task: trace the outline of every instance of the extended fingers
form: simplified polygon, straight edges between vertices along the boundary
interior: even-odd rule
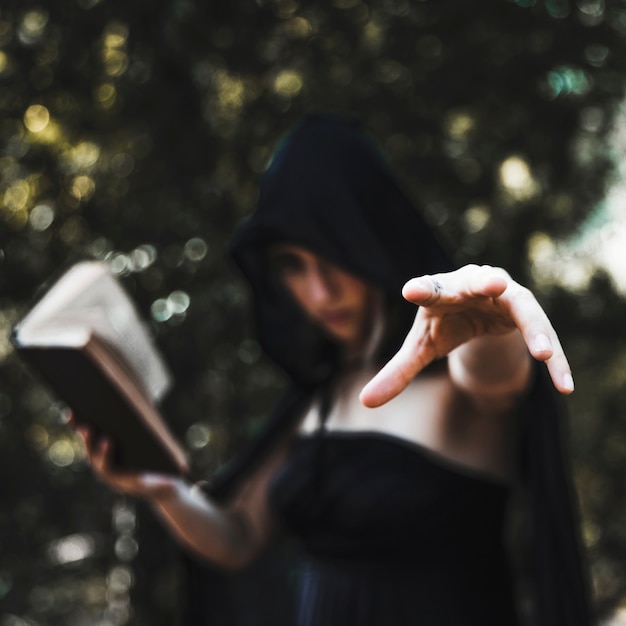
[[[365,385],[360,394],[360,400],[366,407],[373,408],[380,406],[399,394],[411,381],[433,358],[432,350],[426,345],[420,329],[420,325],[417,318],[400,349],[374,377]]]
[[[551,378],[556,389],[562,393],[568,394],[574,391],[574,383],[570,366],[557,335],[550,325],[551,330],[543,329],[537,331],[533,329],[521,332],[533,357],[538,360],[545,362]]]
[[[493,298],[498,297],[506,290],[510,276],[503,270],[489,266],[468,265],[453,272],[417,277],[410,280],[405,284],[402,291],[403,297],[414,304],[427,307],[442,302],[456,302],[465,297]]]
[[[407,282],[403,289],[403,297],[422,308],[401,349],[393,358],[363,389],[360,397],[364,405],[371,407],[379,406],[401,392],[415,375],[432,359],[447,353],[455,347],[481,333],[500,334],[518,328],[531,354],[535,359],[545,362],[556,389],[563,393],[571,393],[574,388],[571,370],[558,337],[544,310],[530,291],[512,279],[505,270],[489,266],[469,265],[452,272],[418,277]],[[444,331],[438,322],[445,318],[447,322]],[[433,327],[439,330],[433,333]]]
[[[112,443],[110,439],[106,437],[102,437],[94,441],[90,442],[89,448],[90,456],[92,465],[101,476],[105,476],[111,472]]]
[[[375,408],[380,406],[399,394],[409,383],[413,377],[411,364],[405,365],[403,356],[398,353],[377,373],[375,377],[368,382],[362,390],[359,397],[363,405],[370,408]],[[415,367],[417,373],[420,367]]]
[[[549,329],[543,328],[538,331],[532,329],[522,333],[531,353],[535,359],[545,362],[554,385],[561,393],[568,394],[574,391],[574,383],[570,366],[560,342],[556,333],[548,321]]]
[[[109,437],[102,437],[94,443],[92,447],[91,460],[92,466],[97,475],[109,486],[121,492],[140,497],[157,497],[162,493],[170,489],[172,481],[172,477],[144,472],[127,471],[117,468],[113,461],[113,443]]]
[[[502,295],[508,287],[510,281],[510,277],[504,270],[490,266],[485,265],[476,267],[469,274],[467,281],[467,291],[469,295],[496,298]]]
[[[520,332],[531,354],[535,359],[545,362],[554,385],[561,393],[570,394],[574,389],[574,385],[571,370],[558,336],[545,312],[532,293],[526,288],[514,283],[509,293],[502,301]]]
[[[123,493],[150,499],[169,498],[175,493],[178,479],[173,476],[148,472],[127,471],[117,467],[113,459],[114,451],[113,441],[107,436],[96,437],[90,427],[79,425],[74,422],[73,427],[83,441],[87,456],[97,477],[110,487]]]
[[[444,290],[443,285],[436,276],[421,276],[409,280],[404,286],[402,290],[402,294],[405,299],[417,305],[424,306],[429,306],[440,300],[442,294]]]

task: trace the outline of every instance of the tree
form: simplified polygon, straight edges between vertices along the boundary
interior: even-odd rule
[[[226,241],[236,225],[254,206],[258,179],[278,139],[308,111],[329,110],[360,117],[385,151],[411,195],[457,251],[459,259],[500,264],[539,292],[567,343],[580,390],[571,403],[571,439],[600,614],[608,614],[626,594],[624,512],[620,474],[626,454],[626,427],[620,394],[626,353],[620,331],[624,300],[608,277],[598,273],[584,298],[572,288],[555,287],[537,267],[540,243],[554,245],[578,232],[605,197],[616,164],[609,142],[624,91],[626,8],[619,0],[483,0],[473,3],[456,0],[339,0],[299,4],[294,0],[125,2],[121,0],[60,0],[50,3],[6,1],[0,10],[0,406],[0,443],[3,480],[0,540],[7,553],[0,567],[0,589],[5,621],[12,615],[33,624],[81,623],[99,614],[103,623],[174,623],[185,585],[180,556],[148,515],[93,482],[76,442],[62,425],[62,411],[18,362],[7,339],[9,329],[42,283],[80,257],[107,258],[150,321],[178,381],[166,408],[199,467],[210,476],[253,433],[282,387],[282,375],[261,356],[247,312],[247,292],[227,262]]]

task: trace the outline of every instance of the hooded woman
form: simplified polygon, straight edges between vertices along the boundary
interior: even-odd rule
[[[111,487],[149,499],[181,542],[208,561],[232,571],[253,561],[276,531],[292,533],[303,547],[298,589],[298,626],[449,626],[514,626],[525,622],[520,606],[532,603],[534,623],[549,626],[582,626],[589,623],[568,475],[563,466],[553,388],[564,394],[573,391],[572,374],[554,329],[532,294],[499,268],[471,265],[456,269],[431,231],[404,195],[374,144],[357,124],[329,115],[307,117],[280,145],[262,181],[258,209],[235,236],[232,254],[252,287],[259,339],[264,349],[287,373],[293,384],[256,444],[215,480],[208,497],[177,477],[122,473],[111,464],[110,441],[94,442],[89,432],[82,431],[95,470]],[[507,544],[510,496],[520,485],[530,493],[530,515],[522,518],[533,547],[529,581],[520,579]]]

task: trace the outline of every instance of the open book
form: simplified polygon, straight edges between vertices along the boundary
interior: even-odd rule
[[[13,329],[12,341],[18,351],[63,402],[71,408],[77,424],[87,424],[98,434],[105,434],[113,438],[116,462],[123,468],[188,474],[189,466],[185,450],[172,435],[157,406],[171,386],[171,378],[162,359],[128,295],[101,261],[87,261],[72,265]]]

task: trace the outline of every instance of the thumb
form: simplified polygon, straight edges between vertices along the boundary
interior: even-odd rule
[[[136,476],[137,483],[136,488],[138,495],[158,500],[170,497],[176,492],[176,477],[168,475],[149,472],[144,472]]]

